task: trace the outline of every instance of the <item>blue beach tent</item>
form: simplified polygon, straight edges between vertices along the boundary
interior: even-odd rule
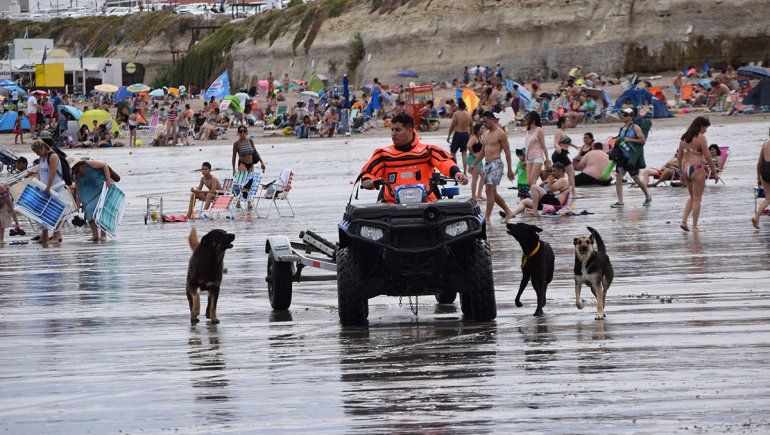
[[[653,118],[663,118],[674,117],[663,103],[657,99],[649,92],[645,90],[632,89],[625,92],[616,100],[613,109],[614,113],[620,111],[626,99],[630,99],[635,108],[643,104],[648,104],[651,102],[653,105]]]
[[[0,133],[7,133],[12,131],[15,123],[18,117],[17,111],[10,111],[0,116]],[[29,119],[25,116],[23,116],[22,121],[22,129],[29,132],[30,126]]]

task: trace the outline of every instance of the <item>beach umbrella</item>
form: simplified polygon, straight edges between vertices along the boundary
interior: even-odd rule
[[[766,78],[770,78],[770,69],[758,66],[745,66],[741,67],[737,70],[737,74],[747,77],[758,79]]]
[[[58,107],[62,113],[67,113],[71,115],[75,120],[79,120],[81,117],[83,113],[82,111],[73,106],[67,105],[63,105]]]
[[[109,93],[113,93],[117,91],[118,87],[114,85],[110,84],[102,84],[95,86],[94,89],[100,92]]]
[[[79,126],[86,125],[89,129],[89,130],[93,128],[93,122],[96,121],[98,125],[109,123],[111,133],[115,136],[118,132],[118,125],[106,110],[95,109],[84,111],[78,121]]]
[[[144,84],[139,83],[128,86],[127,89],[128,91],[135,94],[138,93],[148,92],[152,89],[151,88]]]
[[[167,89],[168,93],[169,93],[175,96],[178,96],[180,91],[179,90],[178,88],[174,87],[170,87]]]
[[[37,97],[46,97],[49,95],[48,92],[41,90],[36,90],[31,92],[29,93]]]
[[[308,85],[309,90],[316,92],[317,92],[323,89],[324,87],[323,81],[321,79],[318,75],[314,75],[311,79]]]
[[[23,96],[28,94],[25,90],[14,83],[15,84],[4,85],[2,86],[9,94],[13,92],[14,90],[18,92],[18,93]]]
[[[475,92],[468,88],[464,88],[462,92],[462,99],[465,103],[469,113],[474,111],[479,104],[480,100]]]
[[[402,70],[398,71],[396,75],[399,77],[403,77],[418,78],[419,76],[418,74],[413,71],[404,69],[406,70]]]
[[[350,108],[350,97],[349,82],[349,78],[347,74],[345,74],[343,78],[343,88],[344,104],[344,108]]]
[[[473,68],[469,68],[468,72],[470,73],[468,74],[476,74],[478,70],[479,71],[480,71],[484,68],[475,67],[471,67]]]
[[[156,89],[149,93],[149,96],[159,98],[163,97],[165,94],[163,90],[164,89]]]
[[[17,84],[15,81],[7,79],[0,81],[0,86],[3,87],[15,85]]]

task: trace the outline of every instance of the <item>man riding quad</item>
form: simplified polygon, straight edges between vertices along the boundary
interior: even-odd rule
[[[372,156],[362,169],[360,176],[362,189],[375,189],[375,180],[381,180],[386,184],[381,200],[390,203],[396,203],[394,192],[397,186],[422,184],[429,193],[426,201],[434,201],[438,199],[430,187],[430,181],[435,168],[445,176],[451,177],[465,185],[468,180],[451,156],[448,151],[435,145],[421,143],[415,129],[413,118],[406,114],[398,114],[391,121],[391,129],[392,145],[376,149]]]

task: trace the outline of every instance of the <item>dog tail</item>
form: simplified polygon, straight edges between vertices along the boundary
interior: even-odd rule
[[[591,233],[594,240],[596,242],[598,251],[602,253],[606,253],[606,247],[600,235],[595,229],[591,227],[587,227],[587,228]]]
[[[198,236],[197,235],[197,231],[195,227],[193,227],[188,237],[188,241],[190,248],[194,251],[197,247],[199,244]]]

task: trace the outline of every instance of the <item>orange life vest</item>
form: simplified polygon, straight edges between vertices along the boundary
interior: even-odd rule
[[[454,176],[459,169],[447,150],[435,145],[421,143],[416,133],[410,150],[404,151],[399,150],[393,145],[376,149],[372,156],[362,169],[360,176],[361,180],[381,180],[390,186],[384,188],[384,202],[396,203],[393,193],[398,185],[407,185],[422,184],[428,192],[428,201],[434,201],[438,199],[430,190],[430,180],[435,168],[445,176]],[[455,172],[451,168],[456,168]]]

